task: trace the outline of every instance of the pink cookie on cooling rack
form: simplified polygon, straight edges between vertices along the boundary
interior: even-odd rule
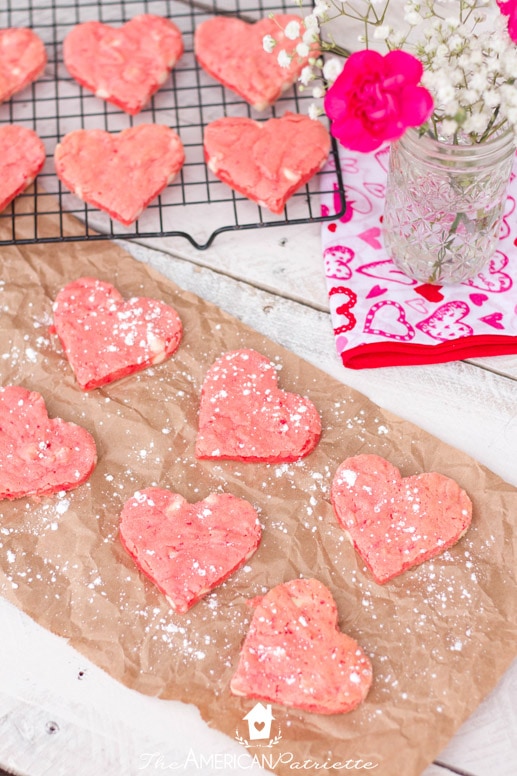
[[[22,90],[42,75],[47,62],[47,54],[42,40],[31,29],[13,27],[0,30],[0,103],[9,99],[16,93]]]
[[[206,127],[204,135],[204,151],[207,164],[212,173],[225,183],[249,199],[277,214],[282,213],[288,200],[324,166],[330,151],[330,136],[323,124],[304,115],[287,112],[281,119],[273,118],[262,123],[245,117],[225,117],[215,120]]]
[[[100,98],[117,106],[130,115],[134,115],[141,111],[156,91],[162,86],[184,50],[181,31],[171,20],[151,14],[142,14],[135,17],[118,29],[97,21],[85,22],[75,26],[66,36],[63,46],[63,56],[65,65],[74,79]]]
[[[313,43],[307,56],[301,56],[294,50],[301,41],[300,37],[293,39],[285,35],[284,31],[289,23],[300,24],[300,35],[304,32],[301,17],[290,14],[280,14],[251,23],[233,17],[216,16],[201,23],[195,30],[195,54],[200,64],[207,73],[240,96],[257,110],[263,110],[274,103],[297,79],[303,68],[309,63],[309,58],[318,56],[319,48]],[[277,44],[274,54],[265,51],[263,39],[267,35],[271,35]],[[279,65],[277,52],[284,49],[291,57],[288,67]]]
[[[34,180],[43,167],[46,156],[45,148],[42,141],[34,131],[23,126],[14,124],[0,125],[0,212],[4,210],[11,201],[28,187]]]
[[[185,156],[182,143],[177,133],[165,125],[153,124],[143,124],[123,130],[117,135],[98,129],[73,131],[66,135],[56,147],[54,155],[56,172],[61,181],[80,199],[106,212],[114,219],[127,226],[136,221],[147,206],[170,184],[184,164]]]

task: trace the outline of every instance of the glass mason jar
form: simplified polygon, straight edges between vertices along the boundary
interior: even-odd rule
[[[515,151],[514,132],[508,131],[479,144],[456,145],[438,141],[426,135],[420,137],[417,129],[409,129],[403,137],[391,145],[383,222],[383,235],[385,248],[397,267],[407,275],[421,282],[437,284],[454,284],[473,278],[491,258],[497,247]]]

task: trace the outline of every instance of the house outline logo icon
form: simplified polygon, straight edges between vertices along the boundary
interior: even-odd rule
[[[271,737],[272,725],[275,718],[272,712],[271,704],[264,705],[263,703],[259,702],[254,705],[252,709],[244,715],[243,720],[247,723],[248,729],[248,739],[244,738],[236,731],[236,740],[247,748],[251,746],[264,746],[270,748],[281,740],[282,737],[279,730],[277,736]]]
[[[242,718],[248,723],[249,737],[250,740],[269,739],[271,729],[272,721],[274,717],[271,710],[271,703],[266,706],[259,702]]]

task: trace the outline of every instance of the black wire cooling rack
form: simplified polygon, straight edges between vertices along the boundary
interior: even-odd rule
[[[338,187],[335,192],[336,212],[326,217],[320,214],[319,195],[335,182],[335,177],[321,172],[290,199],[282,216],[275,216],[234,192],[210,173],[203,160],[203,127],[220,116],[246,116],[259,120],[282,115],[287,111],[306,113],[312,98],[310,91],[302,92],[295,86],[285,93],[270,110],[258,113],[238,97],[209,77],[197,64],[193,51],[193,31],[204,19],[222,13],[253,21],[272,13],[309,13],[311,6],[280,5],[281,0],[221,0],[212,4],[172,0],[1,0],[0,5],[0,28],[30,26],[45,42],[48,54],[48,63],[44,76],[0,106],[0,123],[19,123],[34,129],[46,145],[47,159],[36,185],[20,196],[0,215],[0,244],[86,240],[112,238],[125,239],[166,237],[184,237],[197,249],[206,249],[218,234],[225,231],[322,221],[343,215],[345,207],[338,152],[333,142],[330,165],[336,168]],[[62,186],[54,171],[53,156],[55,146],[66,133],[79,128],[98,128],[116,132],[133,125],[150,122],[167,124],[178,132],[185,148],[186,162],[180,174],[131,227],[124,227],[102,212],[83,203]],[[116,27],[141,12],[170,17],[183,33],[185,52],[165,84],[154,96],[148,108],[133,118],[97,98],[71,79],[62,61],[62,42],[71,28],[80,22],[96,20]],[[71,233],[65,224],[64,213],[76,215],[83,227]]]

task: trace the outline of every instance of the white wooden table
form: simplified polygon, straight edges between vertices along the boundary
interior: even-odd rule
[[[125,243],[125,247],[139,260],[148,263],[182,287],[214,303],[389,410],[473,456],[517,487],[517,357],[499,357],[429,366],[353,371],[343,368],[335,351],[324,281],[318,224],[219,235],[208,252],[198,252],[182,239],[157,239],[145,245]],[[190,751],[208,757],[202,769],[194,762],[179,771],[190,775],[223,773],[216,759],[209,765],[211,753],[241,753],[238,743],[206,727],[194,707],[147,697],[123,687],[69,647],[65,641],[48,633],[11,605],[0,598],[0,767],[24,776],[133,776],[140,773],[173,772],[173,763],[184,762]],[[514,776],[517,772],[517,662],[422,776],[458,773],[473,776]]]

